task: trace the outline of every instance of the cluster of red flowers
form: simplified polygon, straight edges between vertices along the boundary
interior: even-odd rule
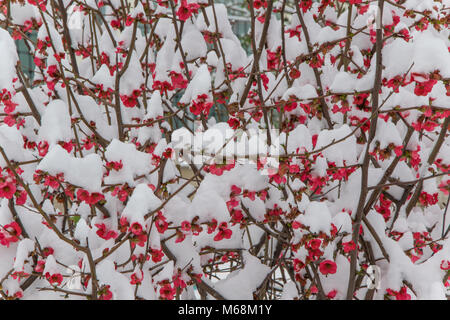
[[[407,289],[406,286],[404,286],[398,291],[396,291],[389,288],[387,289],[386,290],[388,296],[391,296],[396,298],[396,300],[411,300],[411,298],[410,294],[407,293]]]
[[[10,176],[5,176],[7,177],[2,176],[0,172],[0,198],[12,199],[16,191],[16,182],[14,178]]]
[[[221,164],[217,164],[205,165],[203,169],[204,171],[215,175],[220,176],[225,172],[223,171],[228,171],[234,168],[235,167],[235,163],[234,161],[230,163]]]
[[[5,246],[9,247],[10,242],[15,242],[19,241],[19,238],[22,233],[22,229],[20,227],[17,222],[10,222],[12,223],[2,226],[0,226],[0,245]]]
[[[189,19],[192,15],[197,13],[200,6],[196,3],[187,3],[187,0],[181,0],[181,3],[179,8],[176,13],[177,17],[182,21],[185,21]]]
[[[90,193],[89,191],[80,188],[77,192],[77,196],[78,200],[82,201],[90,205],[94,205],[99,202],[103,200],[104,200],[104,196],[102,193],[94,192]]]
[[[118,235],[118,234],[116,231],[112,230],[108,230],[105,224],[103,223],[99,223],[101,224],[95,224],[95,225],[98,229],[96,232],[97,235],[101,238],[107,240],[111,239],[115,239]]]
[[[424,206],[430,206],[436,204],[438,201],[438,194],[437,192],[432,194],[430,194],[424,191],[422,191],[419,197],[419,199],[420,203]]]
[[[63,276],[59,273],[56,273],[52,274],[49,272],[48,271],[45,275],[45,277],[49,282],[51,285],[60,286],[63,280]]]
[[[199,115],[202,114],[206,116],[207,117],[213,104],[213,102],[212,102],[207,94],[200,94],[202,95],[198,95],[194,100],[193,99],[190,107],[190,111],[195,115]]]
[[[134,91],[130,94],[132,95],[121,95],[120,97],[125,107],[132,108],[136,106],[137,104],[137,100],[141,94],[141,90],[132,90]]]

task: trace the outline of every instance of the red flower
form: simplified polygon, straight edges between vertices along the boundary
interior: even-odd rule
[[[301,72],[297,69],[296,68],[292,68],[290,72],[289,71],[289,75],[292,79],[296,79],[300,77],[301,76]]]
[[[123,164],[121,159],[119,162],[115,161],[111,161],[106,163],[106,166],[109,170],[113,170],[118,171],[122,169],[123,168]]]
[[[141,284],[142,281],[144,277],[144,275],[142,271],[143,270],[138,270],[140,271],[140,275],[139,276],[136,272],[131,275],[131,279],[130,284],[134,285],[137,284]]]
[[[22,229],[20,227],[16,222],[12,222],[12,223],[6,225],[2,228],[11,236],[6,239],[10,242],[16,242],[20,239],[18,239],[22,233]]]
[[[163,213],[158,213],[157,217],[155,221],[156,229],[157,227],[158,232],[162,234],[163,233],[167,230],[168,226],[168,222],[167,224],[166,219],[162,214]]]
[[[111,230],[107,230],[105,224],[103,223],[99,224],[95,224],[95,225],[98,229],[96,233],[98,236],[106,240],[113,239],[115,239],[118,235],[119,234],[115,231]]]
[[[230,200],[226,202],[227,207],[229,211],[230,211],[234,210],[232,209],[238,206],[239,205],[239,201],[235,198],[231,198]]]
[[[194,3],[190,3],[188,4],[186,0],[182,0],[181,4],[176,14],[181,21],[185,21],[189,19],[192,15],[192,13],[197,13],[198,10],[200,6],[198,4]]]
[[[184,220],[181,224],[181,230],[188,232],[191,231],[191,224],[190,222],[185,220],[185,222]]]
[[[16,185],[14,180],[10,178],[9,178],[4,181],[5,182],[0,182],[0,198],[3,198],[12,199],[13,196],[16,191]]]
[[[226,239],[230,239],[232,234],[232,232],[229,228],[228,230],[228,225],[226,222],[222,222],[219,226],[219,230],[215,237],[214,236],[214,241],[219,241],[225,238]]]
[[[316,250],[320,248],[322,241],[323,240],[319,239],[315,238],[317,239],[312,239],[308,244],[308,245],[312,250]]]
[[[130,227],[130,231],[134,234],[138,236],[143,232],[143,229],[140,223],[136,222],[133,222]]]
[[[298,272],[306,266],[304,262],[298,259],[294,259],[293,261],[294,271]]]
[[[39,260],[36,265],[34,269],[34,271],[38,273],[42,273],[44,271],[45,265],[45,261],[43,260]]]
[[[184,78],[181,73],[176,73],[178,72],[171,71],[170,74],[173,88],[178,89],[184,89],[186,88],[188,83],[187,79]]]
[[[217,227],[217,220],[215,219],[211,219],[213,220],[209,223],[208,224],[208,228],[207,233],[210,234],[214,232]]]
[[[440,266],[441,270],[447,271],[450,270],[450,260],[442,260]]]
[[[170,284],[165,284],[164,286],[160,288],[160,298],[163,299],[169,300],[173,300],[176,290],[173,288],[172,288]]]
[[[312,6],[312,0],[300,0],[300,1],[299,5],[303,12],[304,13],[306,13],[308,9],[309,10]]]
[[[44,256],[44,257],[48,257],[49,255],[53,255],[54,253],[54,249],[51,247],[46,247],[44,248],[43,248],[42,252]]]
[[[337,290],[333,289],[335,290],[330,291],[327,295],[327,298],[331,299],[335,298],[336,294],[337,294]]]
[[[414,92],[417,96],[427,96],[432,90],[434,86],[437,82],[437,80],[433,79],[429,79],[429,80],[422,82],[416,82],[416,86]]]
[[[178,230],[176,232],[176,237],[177,235],[175,242],[175,243],[179,243],[184,241],[186,237],[186,236],[187,235],[182,232]]]
[[[208,95],[206,94],[200,94],[202,95],[198,95],[196,99],[192,101],[192,105],[190,107],[190,111],[195,115],[199,115],[202,113],[206,116],[208,116],[213,103],[212,101],[208,101],[209,99]]]
[[[105,286],[99,290],[99,300],[111,300],[113,297],[113,295],[111,291],[109,290],[110,286],[111,285],[107,285]]]
[[[122,101],[125,106],[125,107],[132,108],[136,106],[137,105],[137,101],[135,97],[133,96],[121,95],[120,97]]]
[[[334,274],[336,273],[337,268],[336,263],[330,260],[326,260],[322,262],[321,262],[319,266],[319,270],[323,275]]]
[[[43,157],[47,154],[49,146],[48,142],[46,141],[40,141],[38,145],[38,151],[39,155]]]
[[[179,288],[183,289],[187,287],[186,283],[182,278],[180,274],[178,274],[173,277],[173,284],[175,288]]]
[[[95,193],[90,193],[86,190],[82,189],[79,189],[77,192],[77,198],[80,200],[85,202],[90,205],[93,205],[102,200],[104,200],[104,198],[103,194],[94,192]]]
[[[150,249],[149,251],[152,257],[152,261],[156,263],[161,261],[164,255],[162,251],[163,250],[159,250],[151,248]]]
[[[232,184],[231,189],[232,194],[236,195],[240,194],[242,190],[240,190],[242,189],[236,186],[237,185],[233,185]]]
[[[296,221],[293,221],[292,224],[292,228],[294,229],[298,229],[302,227],[300,226],[302,226],[300,222]]]
[[[396,298],[396,300],[411,300],[411,296],[407,293],[407,291],[406,287],[402,287],[398,292],[388,288],[386,291],[389,295],[397,297]]]
[[[62,275],[58,273],[54,274],[50,274],[48,271],[45,275],[46,279],[48,280],[50,284],[54,285],[55,283],[57,286],[61,285],[63,279]]]
[[[351,241],[343,243],[342,243],[344,250],[345,253],[347,253],[351,251],[356,249],[356,246],[353,240],[351,240]]]
[[[49,65],[47,69],[47,73],[50,77],[54,78],[58,77],[59,73],[59,72],[56,65]]]

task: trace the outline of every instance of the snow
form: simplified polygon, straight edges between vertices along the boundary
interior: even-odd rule
[[[324,203],[315,201],[311,201],[308,205],[304,214],[297,217],[295,220],[308,227],[309,227],[310,232],[315,233],[323,232],[329,235],[331,227],[331,215],[327,205]]]
[[[287,140],[287,152],[290,153],[306,151],[310,152],[313,148],[312,145],[312,139],[311,135],[309,131],[303,124],[299,125],[292,131],[290,133]]]
[[[71,129],[71,119],[68,110],[68,108],[64,101],[60,100],[52,100],[47,106],[41,120],[41,127],[39,130],[39,139],[42,141],[47,141],[51,145],[58,143],[60,141],[70,141],[73,137],[73,133]]]
[[[180,100],[180,103],[187,104],[196,99],[199,95],[206,94],[210,97],[209,92],[211,89],[211,76],[208,70],[208,66],[204,64],[199,67],[194,76],[192,80],[189,84],[184,94]]]
[[[0,145],[4,150],[7,156],[10,161],[17,161],[17,162],[30,160],[33,159],[31,153],[27,150],[22,149],[23,140],[20,131],[14,127],[10,127],[4,124],[0,125]],[[6,167],[6,162],[2,155],[0,158],[0,167]]]
[[[105,154],[105,158],[109,161],[122,162],[123,166],[119,171],[111,170],[108,176],[103,180],[107,184],[118,184],[127,183],[131,186],[136,186],[135,178],[138,176],[144,175],[151,171],[151,155],[138,151],[134,145],[132,144],[122,142],[116,139],[113,139],[106,149]]]
[[[226,279],[214,283],[214,288],[227,299],[248,300],[253,300],[253,292],[260,286],[267,275],[271,271],[269,267],[261,263],[259,259],[253,256],[244,250],[242,253],[244,261],[244,268],[231,273]]]
[[[114,300],[134,300],[134,292],[133,288],[129,282],[129,279],[123,274],[119,272],[115,271],[115,267],[113,262],[107,259],[105,259],[97,265],[96,270],[97,275],[100,284],[110,285],[110,291],[112,292]]]
[[[50,148],[48,153],[41,161],[37,167],[37,170],[45,171],[54,176],[63,172],[65,181],[89,191],[90,192],[101,192],[102,177],[103,175],[102,161],[99,155],[95,154],[90,154],[82,158],[77,158],[69,155],[65,149],[58,145],[55,145]]]
[[[315,150],[318,150],[327,146],[329,146],[321,152],[326,158],[330,162],[335,162],[336,166],[343,166],[345,161],[349,164],[356,162],[357,155],[356,144],[356,139],[354,135],[350,135],[352,131],[348,125],[342,125],[339,129],[329,130],[322,130],[319,134],[316,145]],[[337,141],[344,139],[343,141],[337,142]],[[333,143],[333,145],[329,145]]]
[[[16,258],[14,262],[14,267],[13,265],[14,270],[19,272],[23,270],[25,261],[26,260],[28,259],[28,255],[34,250],[34,241],[30,239],[24,239],[19,242],[19,243],[17,247],[17,251],[15,256]]]
[[[356,82],[356,78],[350,74],[346,72],[339,72],[334,79],[334,80],[330,88],[330,91],[337,94],[339,93],[352,92]]]
[[[381,150],[387,148],[391,143],[395,146],[402,146],[402,140],[398,131],[394,123],[390,122],[386,122],[378,118],[377,129],[374,140],[375,141],[379,142],[379,146]]]
[[[407,42],[401,39],[395,39],[383,49],[383,55],[390,58],[385,60],[385,76],[389,79],[402,74],[406,73],[411,66],[411,61],[415,62],[410,72],[423,73],[430,73],[439,69],[441,76],[449,78],[450,74],[450,54],[444,41],[434,36],[433,32],[428,30],[423,32],[414,32],[410,35],[414,38],[411,42]]]
[[[161,200],[157,198],[151,189],[147,184],[142,184],[137,185],[132,194],[125,207],[122,212],[121,217],[126,217],[129,223],[137,222],[144,226],[144,216],[148,213],[150,213],[161,205]]]
[[[13,79],[16,78],[16,74],[15,67],[18,61],[18,55],[16,50],[16,46],[8,31],[0,28],[0,48],[2,48],[2,59],[0,59],[0,71],[1,69],[0,78],[0,89],[4,88],[8,90],[12,90]]]

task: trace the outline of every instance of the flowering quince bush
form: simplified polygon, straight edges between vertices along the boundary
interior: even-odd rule
[[[0,293],[3,299],[324,299],[447,299],[450,295],[450,234],[449,191],[450,139],[448,133],[450,114],[449,0],[275,0],[242,0],[240,9],[250,22],[247,52],[231,27],[227,6],[212,0],[1,0],[0,13]],[[264,174],[265,162],[184,162],[193,174],[188,178],[176,160],[175,135],[194,134],[191,122],[199,123],[197,131],[234,132],[223,146],[237,141],[237,133],[259,128],[279,130],[279,168]],[[14,40],[24,41],[36,66],[31,80],[22,70]],[[264,141],[271,146],[274,137],[268,129]],[[380,271],[377,278],[372,276],[373,267]]]

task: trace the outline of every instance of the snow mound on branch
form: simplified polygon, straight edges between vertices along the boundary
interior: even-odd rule
[[[330,88],[330,91],[337,93],[352,92],[354,89],[356,81],[356,77],[346,72],[339,72],[334,79],[334,80]]]
[[[385,122],[384,120],[378,119],[376,134],[374,140],[380,142],[380,149],[385,149],[388,145],[392,143],[396,146],[402,146],[402,140],[395,124],[391,122]]]
[[[113,90],[115,86],[115,80],[114,76],[112,76],[108,67],[106,64],[102,64],[93,77],[92,76],[91,82],[95,84],[102,85],[103,87],[103,91],[107,91],[107,89],[111,89]]]
[[[215,218],[218,222],[227,221],[229,220],[229,213],[224,199],[216,192],[211,190],[208,192],[199,192],[195,197],[192,202],[192,211],[196,213],[200,218],[200,222],[206,221],[210,221]]]
[[[316,98],[318,97],[316,89],[310,84],[307,84],[303,86],[295,86],[291,87],[287,90],[286,91],[283,96],[282,99],[288,101],[290,96],[294,96],[300,100],[307,100],[311,99]]]
[[[37,170],[45,171],[54,176],[63,172],[65,181],[82,188],[90,192],[101,192],[101,187],[103,172],[102,161],[99,155],[95,154],[90,154],[82,158],[75,158],[68,154],[66,150],[59,145],[53,145],[50,149],[46,156],[41,161],[37,167]]]
[[[352,221],[349,214],[345,211],[341,211],[334,216],[332,220],[335,226],[340,232],[344,232],[351,233],[352,231]]]
[[[127,183],[131,186],[136,185],[134,178],[138,176],[143,175],[151,171],[151,155],[138,151],[133,144],[125,143],[115,139],[107,146],[105,153],[105,158],[109,161],[122,162],[123,166],[119,171],[113,170],[110,171],[109,176],[105,177],[105,183],[110,184],[116,184]]]
[[[29,151],[22,148],[23,143],[23,139],[21,134],[19,130],[14,127],[10,127],[6,125],[0,125],[0,145],[4,150],[9,160],[13,160],[17,162],[29,160],[34,159]],[[6,167],[6,162],[2,156],[0,156],[0,167]]]
[[[294,130],[289,133],[287,144],[287,152],[292,153],[301,152],[305,150],[309,152],[313,149],[312,142],[312,137],[308,129],[304,124],[299,124]]]
[[[197,71],[191,82],[189,84],[184,94],[180,100],[180,103],[186,104],[190,103],[192,99],[196,99],[198,95],[207,94],[209,97],[209,93],[211,89],[211,77],[210,73],[206,64],[203,64]]]
[[[36,7],[28,3],[23,4],[23,5],[19,3],[12,3],[11,2],[10,7],[12,22],[19,25],[24,25],[27,20],[29,21],[33,18],[37,20],[41,20],[40,17],[39,13]]]
[[[202,270],[200,262],[200,256],[193,244],[192,237],[191,235],[187,235],[185,240],[175,244],[176,238],[172,238],[166,241],[165,243],[170,252],[176,257],[176,262],[175,266],[181,269],[185,268],[188,265],[192,265],[193,269],[192,272],[197,273],[202,273]]]
[[[132,94],[134,90],[139,90],[142,85],[143,85],[145,81],[140,64],[139,58],[135,52],[133,52],[129,63],[128,67],[122,77],[120,84],[120,93],[128,96]]]
[[[244,251],[242,253],[244,262],[244,268],[240,270],[231,273],[226,279],[218,281],[214,284],[214,288],[227,299],[246,300],[253,300],[253,293],[262,283],[270,271],[269,267],[261,263],[259,259]]]
[[[53,255],[49,255],[46,260],[45,267],[43,273],[45,275],[47,273],[51,274],[55,274],[60,273],[60,269]]]
[[[111,121],[111,125],[109,125],[107,115],[104,110],[102,106],[97,103],[93,98],[87,95],[82,95],[74,94],[78,102],[78,105],[82,115],[88,123],[93,121],[95,124],[95,129],[99,135],[100,135],[105,139],[110,140],[117,137],[117,130],[115,126],[117,122],[115,113],[110,112]],[[91,132],[91,129],[88,128],[82,120],[79,124],[85,132]],[[78,117],[82,116],[78,113],[78,110],[74,110],[72,117]]]
[[[245,67],[247,60],[247,56],[245,51],[240,44],[228,39],[221,38],[220,41],[225,57],[225,62],[231,65],[232,70],[236,70],[242,67]],[[222,56],[219,61],[223,67],[223,60]],[[218,68],[219,73],[221,69]],[[218,85],[220,83],[217,81]]]
[[[0,90],[4,88],[11,90],[13,86],[13,80],[16,76],[15,67],[18,61],[18,55],[16,50],[16,46],[14,41],[6,30],[0,28],[0,47],[2,51],[0,62]]]
[[[330,236],[331,222],[332,222],[331,215],[327,205],[323,202],[311,201],[307,207],[304,215],[300,215],[295,219],[302,224],[309,227],[309,229],[312,233],[316,233],[323,232]]]
[[[99,285],[100,284],[110,285],[110,290],[113,295],[113,299],[118,300],[134,300],[134,295],[133,288],[129,282],[129,279],[123,274],[119,272],[115,271],[115,267],[113,262],[109,260],[103,260],[96,268],[96,272],[98,276]]]
[[[29,253],[33,251],[35,247],[34,242],[30,239],[23,239],[18,243],[16,254],[13,269],[14,267],[14,270],[19,272],[23,270],[25,261],[28,257]]]
[[[184,28],[183,35],[181,41],[181,45],[186,55],[186,60],[191,61],[201,57],[205,57],[207,53],[207,46],[203,36],[200,32],[195,26],[190,23],[185,23]]]
[[[71,129],[71,119],[68,110],[67,106],[64,101],[60,100],[52,100],[47,106],[41,120],[41,126],[39,130],[39,139],[42,141],[47,141],[50,145],[55,144],[60,141],[70,141],[73,137],[73,133]]]
[[[161,200],[155,196],[153,192],[147,184],[139,184],[134,190],[132,195],[122,213],[121,217],[125,217],[130,223],[137,222],[144,226],[144,216],[157,208],[161,205]]]
[[[328,294],[331,290],[337,290],[335,299],[345,299],[348,285],[348,280],[349,274],[350,264],[347,258],[340,254],[337,256],[335,261],[337,266],[336,273],[334,274],[329,274],[326,276],[319,274],[322,282],[325,294]]]
[[[324,130],[319,133],[315,150],[317,150],[329,145],[330,144],[341,139],[346,138],[342,141],[328,147],[321,152],[326,157],[329,162],[334,162],[338,166],[343,166],[345,160],[347,165],[355,163],[357,158],[356,139],[354,135],[349,135],[351,134],[351,130],[349,126],[345,124],[341,128],[332,130]]]
[[[214,4],[214,9],[212,5],[205,8],[205,12],[209,22],[209,27],[203,15],[199,15],[197,19],[196,24],[197,28],[202,32],[207,31],[213,33],[220,33],[225,39],[230,39],[239,44],[239,40],[233,32],[228,16],[226,6],[223,4]],[[215,21],[216,21],[215,16],[217,19],[217,29]]]
[[[450,77],[450,54],[444,41],[435,36],[432,31],[428,31],[421,32],[416,32],[412,33],[414,41],[406,42],[401,39],[397,39],[386,45],[383,51],[383,56],[390,58],[384,60],[385,67],[384,76],[389,79],[401,74],[406,73],[411,66],[411,61],[415,62],[410,72],[423,73],[430,73],[439,70],[442,77],[446,78]]]
[[[144,121],[149,120],[154,120],[158,118],[163,116],[164,111],[162,105],[162,101],[161,96],[158,90],[152,94],[151,98],[148,102],[147,112],[143,119]],[[144,126],[138,129],[138,137],[137,141],[142,144],[149,140],[156,142],[160,141],[162,136],[160,128],[156,123],[151,126]]]

